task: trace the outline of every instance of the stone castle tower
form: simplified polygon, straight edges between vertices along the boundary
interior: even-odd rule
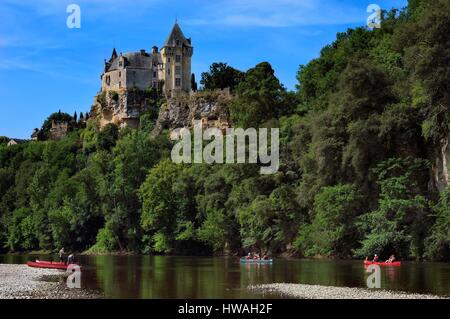
[[[114,91],[120,93],[134,88],[144,90],[152,87],[162,89],[167,97],[175,97],[191,91],[191,60],[193,53],[193,49],[191,39],[185,37],[178,23],[176,23],[159,53],[157,45],[153,47],[151,52],[147,52],[143,48],[140,52],[118,53],[114,48],[110,59],[105,61],[104,72],[101,77],[102,81],[102,92]]]
[[[162,61],[165,67],[164,82],[164,88],[166,95],[177,96],[185,92],[191,92],[191,60],[193,53],[193,49],[191,39],[186,39],[177,22],[173,28],[170,34],[161,50]]]
[[[92,106],[91,115],[100,116],[100,126],[103,127],[110,123],[125,126],[137,127],[139,123],[139,117],[141,113],[149,108],[149,89],[153,88],[163,92],[167,99],[191,94],[191,61],[193,54],[193,47],[190,38],[185,37],[179,25],[175,23],[160,52],[155,45],[149,53],[143,49],[138,52],[119,53],[114,49],[109,59],[105,60],[104,71],[101,77],[102,84]]]

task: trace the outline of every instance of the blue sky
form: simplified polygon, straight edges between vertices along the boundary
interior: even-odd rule
[[[297,68],[318,56],[322,47],[333,41],[337,32],[345,31],[349,27],[364,25],[369,15],[366,11],[369,4],[376,3],[383,9],[406,7],[407,0],[320,0],[192,0],[188,1],[162,0],[0,0],[0,135],[18,138],[28,138],[33,128],[40,127],[47,116],[60,109],[68,113],[89,111],[95,95],[99,89],[104,58],[109,58],[113,47],[119,52],[150,50],[153,45],[162,46],[177,17],[186,36],[191,37],[194,45],[193,70],[199,81],[201,72],[207,71],[212,62],[225,62],[244,71],[262,61],[270,62],[284,85],[290,89],[295,89]],[[81,29],[69,29],[66,25],[68,14],[65,9],[72,3],[78,4],[81,9]]]

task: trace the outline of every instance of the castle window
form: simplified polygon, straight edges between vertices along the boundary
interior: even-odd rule
[[[176,87],[180,87],[181,85],[181,79],[180,78],[176,78],[176,84],[175,82]]]
[[[153,77],[156,78],[157,77],[157,73],[155,70],[153,73]]]
[[[123,65],[122,61],[119,61],[119,67],[122,67]]]
[[[180,45],[180,41],[178,40],[176,40],[176,45],[179,46]]]
[[[181,55],[176,55],[176,62],[180,63],[181,61]]]
[[[119,88],[123,87],[122,86],[122,82],[119,81]]]
[[[181,75],[181,66],[176,66],[176,75]]]
[[[172,74],[171,73],[170,67],[168,70],[168,75]]]
[[[122,75],[120,71],[119,73],[119,77],[123,76]]]
[[[171,62],[171,58],[169,56],[168,61],[169,64]]]

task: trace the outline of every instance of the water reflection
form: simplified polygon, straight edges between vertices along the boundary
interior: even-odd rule
[[[100,289],[110,298],[260,298],[264,296],[249,291],[245,288],[250,285],[279,282],[352,287],[366,287],[366,280],[368,275],[360,261],[315,260],[288,260],[278,259],[272,264],[241,264],[237,258],[208,257],[127,256],[81,256],[80,260],[83,265],[82,287]],[[411,292],[450,295],[450,263],[426,263],[404,262],[401,267],[381,267],[381,288]],[[32,255],[0,255],[0,263],[21,263],[38,258],[42,260],[54,259],[58,256]],[[272,294],[263,297],[274,297]]]

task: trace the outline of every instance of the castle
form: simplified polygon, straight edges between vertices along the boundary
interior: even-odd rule
[[[117,54],[115,47],[109,60],[105,60],[104,71],[101,77],[101,89],[95,98],[90,115],[99,116],[101,129],[111,122],[120,126],[138,127],[140,114],[150,107],[151,91],[162,92],[167,99],[188,96],[191,92],[191,61],[193,54],[193,48],[191,39],[185,37],[179,25],[176,22],[160,51],[155,45],[150,53],[143,49],[138,52],[121,53]]]
[[[178,23],[176,23],[160,51],[157,46],[153,47],[151,53],[144,50],[138,52],[122,53],[118,54],[114,48],[110,59],[105,61],[104,72],[101,77],[102,83],[101,92],[108,92],[110,91],[121,92],[133,89],[145,90],[149,88],[157,88],[163,91],[167,97],[176,97],[191,91],[191,60],[193,53],[193,47],[190,38],[185,37]]]

